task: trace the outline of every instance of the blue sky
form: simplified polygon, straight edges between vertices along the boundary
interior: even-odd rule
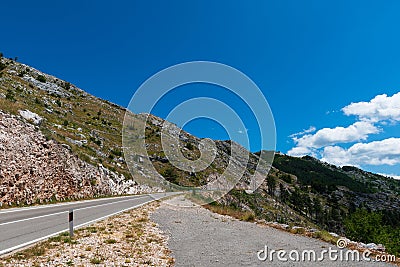
[[[144,81],[157,72],[169,66],[184,62],[198,60],[216,61],[232,66],[249,76],[261,89],[269,103],[275,119],[277,134],[277,150],[294,154],[302,151],[338,164],[354,164],[375,172],[400,175],[399,163],[394,158],[399,158],[400,146],[395,138],[399,138],[399,120],[396,116],[397,98],[389,98],[400,91],[400,15],[400,1],[371,1],[204,1],[6,1],[1,4],[1,19],[0,50],[8,57],[18,57],[20,61],[64,79],[97,96],[127,107],[134,92]],[[155,111],[156,115],[165,116],[173,106],[174,100],[206,95],[228,101],[232,98],[210,86],[197,84],[161,105]],[[382,94],[389,96],[383,103],[393,103],[394,109],[387,106],[386,112],[394,112],[390,118],[384,116],[360,115],[360,104],[347,114],[342,110],[352,103],[367,102]],[[199,119],[188,124],[185,129],[199,136],[222,139],[227,136],[221,126],[214,122]],[[251,150],[259,150],[257,126],[239,100],[228,105],[241,111],[247,124]],[[328,135],[342,135],[341,141],[333,139],[325,143],[323,132],[315,136],[323,128],[334,129]],[[316,129],[298,142],[302,135],[292,136],[312,127]],[[375,151],[387,144],[388,151]],[[383,107],[372,103],[368,108]],[[346,129],[357,122],[355,129]],[[365,145],[356,151],[357,147],[359,143]],[[343,132],[336,127],[346,128]],[[384,143],[370,143],[389,140]]]

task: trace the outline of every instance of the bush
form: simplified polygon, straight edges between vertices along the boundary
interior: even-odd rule
[[[298,234],[302,235],[306,233],[306,232],[305,228],[301,227],[296,227],[298,228],[293,228],[289,231],[294,234]]]
[[[290,175],[288,174],[284,174],[280,176],[281,179],[287,183],[290,183],[288,184],[292,183],[292,180]]]
[[[0,62],[0,71],[1,71],[6,68],[6,65]]]
[[[364,209],[359,209],[345,219],[346,236],[352,240],[361,241],[366,243],[371,242],[371,238],[378,236],[381,232],[380,226],[382,226],[382,215],[379,213],[371,213]]]
[[[15,100],[15,96],[14,92],[9,89],[8,88],[6,95],[6,99],[14,102],[17,100]]]
[[[194,145],[192,143],[188,142],[189,143],[186,143],[185,147],[190,150],[193,150],[194,149]]]
[[[69,124],[68,120],[64,120],[63,124],[64,126],[68,126]]]
[[[332,236],[328,231],[322,230],[324,231],[318,231],[314,233],[313,232],[313,237],[316,238],[320,239],[326,242],[332,243],[336,243],[337,239],[337,238]]]
[[[71,86],[72,85],[68,82],[65,82],[63,85],[64,89],[69,90]]]
[[[117,149],[113,150],[110,152],[116,156],[121,157],[122,155],[122,151]]]
[[[102,140],[99,140],[93,137],[89,137],[91,138],[89,140],[98,145],[99,146],[100,146],[102,142],[100,141]]]
[[[178,175],[173,167],[167,167],[167,168],[163,170],[160,174],[167,180],[172,183],[177,183],[178,177]]]
[[[92,258],[90,261],[90,263],[95,264],[100,264],[102,261],[102,259],[98,258]]]
[[[40,75],[36,78],[39,82],[46,83],[46,79],[45,76],[41,75]]]
[[[245,212],[241,217],[240,219],[243,221],[245,221],[250,222],[255,220],[255,216],[254,213],[250,212]]]
[[[384,245],[389,253],[393,254],[400,255],[400,227],[396,227],[388,225],[385,225],[383,218],[383,213],[379,212],[368,211],[364,209],[359,209],[347,217],[344,222],[346,230],[346,236],[351,239],[356,241],[360,241],[366,243],[372,242],[375,243],[380,243]]]

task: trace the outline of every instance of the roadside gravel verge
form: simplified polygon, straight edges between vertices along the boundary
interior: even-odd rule
[[[321,262],[305,261],[297,262],[289,260],[284,262],[278,260],[276,254],[273,260],[260,261],[257,256],[257,252],[267,247],[271,250],[285,250],[289,253],[292,250],[302,251],[307,250],[314,250],[318,257],[322,250],[331,248],[337,250],[336,246],[316,239],[295,235],[269,227],[241,221],[225,216],[213,213],[201,207],[187,208],[176,206],[180,204],[190,205],[187,200],[180,196],[164,202],[150,217],[158,224],[161,230],[170,236],[168,246],[171,250],[177,266],[194,266],[198,267],[221,266],[322,266],[326,267],[347,266],[393,266],[395,265],[372,262],[356,262],[330,261],[328,256]]]

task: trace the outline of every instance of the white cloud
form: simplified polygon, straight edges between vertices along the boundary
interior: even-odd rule
[[[394,174],[390,174],[378,173],[379,174],[383,176],[390,177],[397,180],[400,180],[400,176]]]
[[[398,124],[400,121],[400,92],[389,97],[385,94],[376,96],[368,102],[361,102],[353,103],[341,109],[346,116],[354,115],[358,118],[352,125],[345,127],[338,126],[334,128],[324,128],[315,132],[315,127],[310,127],[310,129],[290,136],[294,142],[296,146],[289,150],[288,154],[294,156],[300,156],[309,155],[320,158],[322,160],[339,166],[348,165],[352,165],[360,167],[367,165],[388,165],[392,166],[400,163],[400,138],[394,137],[378,141],[367,142],[370,135],[383,132],[382,128],[386,127],[391,124]],[[348,148],[341,147],[341,144],[354,144]],[[396,178],[400,178],[400,176],[389,175]]]
[[[361,120],[366,120],[374,122],[379,122],[387,120],[392,121],[400,121],[400,92],[399,92],[390,97],[385,94],[379,95],[374,98],[369,102],[362,102],[352,103],[341,110],[347,115],[353,115],[357,116]]]
[[[390,138],[382,140],[365,143],[357,143],[347,149],[337,146],[328,146],[323,149],[322,156],[321,160],[335,164],[340,166],[347,165],[353,165],[357,166],[364,165],[393,165],[400,164],[400,138]]]
[[[301,137],[292,137],[293,141],[296,143],[297,147],[310,148],[319,148],[339,143],[346,143],[359,141],[367,139],[368,135],[373,134],[379,133],[380,130],[370,122],[360,121],[362,122],[357,122],[347,127],[325,128],[319,130],[314,134],[308,134]]]
[[[292,138],[306,134],[311,133],[316,131],[316,127],[312,126],[309,127],[309,128],[297,133],[292,134],[288,137]]]
[[[244,130],[240,129],[236,132],[239,134],[243,134],[247,133],[249,129],[245,128]]]
[[[304,147],[295,147],[288,151],[288,155],[295,156],[295,157],[299,157],[307,155],[315,155],[310,148]]]

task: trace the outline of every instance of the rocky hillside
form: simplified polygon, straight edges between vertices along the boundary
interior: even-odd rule
[[[39,203],[54,201],[62,201],[68,199],[91,198],[98,196],[145,192],[151,189],[144,186],[140,186],[131,180],[126,180],[122,174],[117,174],[103,167],[100,163],[96,167],[78,158],[71,150],[70,146],[46,138],[37,127],[25,121],[22,116],[9,115],[0,111],[0,149],[1,153],[0,162],[0,206]]]
[[[82,198],[90,198],[98,196],[141,193],[162,190],[158,188],[151,188],[146,185],[139,185],[131,176],[126,167],[121,146],[121,130],[125,109],[95,97],[67,82],[10,59],[0,58],[0,207]]]
[[[94,164],[101,163],[107,168],[119,174],[128,174],[122,155],[121,142],[121,132],[123,117],[126,109],[95,97],[67,82],[50,75],[41,72],[31,67],[3,57],[0,61],[0,108],[10,114],[23,116],[30,122],[37,125],[46,138],[69,145],[74,153],[86,162]]]
[[[216,179],[222,175],[234,177],[233,173],[243,173],[242,177],[236,177],[234,185],[225,180],[225,186],[232,186],[236,185],[236,188],[250,189],[250,182],[255,179],[262,180],[268,172],[270,165],[260,166],[259,172],[255,173],[256,166],[259,160],[259,156],[251,153],[238,144],[229,140],[216,140],[213,145],[210,145],[203,139],[198,138],[180,129],[175,125],[155,116],[149,114],[147,119],[145,135],[146,135],[145,143],[146,151],[141,152],[144,159],[146,153],[155,169],[168,181],[183,186],[188,186],[202,188],[213,186]],[[202,155],[200,148],[207,154],[216,154],[211,164],[201,171],[190,171],[198,164],[202,162],[196,162]],[[183,155],[181,161],[187,161],[187,165],[183,164],[181,168],[177,168],[169,161],[174,161],[179,155]],[[168,141],[170,151],[168,156],[161,142],[161,137],[162,133]],[[135,122],[138,129],[139,128],[137,119],[144,115],[138,115]],[[231,155],[233,149],[237,152],[233,158]],[[137,160],[131,162],[138,167]],[[228,167],[229,164],[229,170],[224,174]],[[219,178],[220,182],[224,179]]]

